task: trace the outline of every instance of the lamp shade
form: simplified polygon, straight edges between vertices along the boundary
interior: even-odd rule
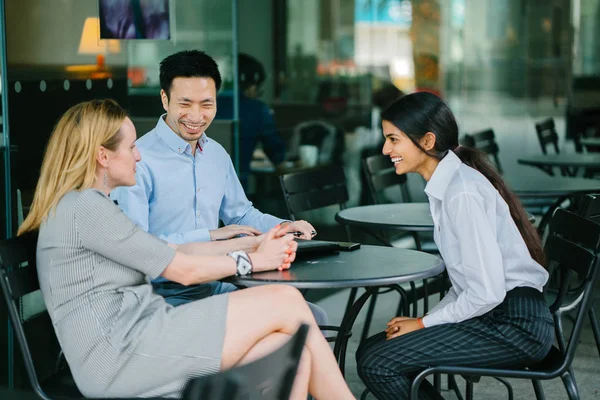
[[[85,20],[82,32],[78,52],[80,54],[95,54],[116,53],[120,52],[120,44],[118,40],[100,40],[100,33],[99,18],[95,17],[89,17]]]

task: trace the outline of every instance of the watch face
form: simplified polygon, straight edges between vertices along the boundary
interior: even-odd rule
[[[246,253],[242,252],[235,252],[233,254],[236,260],[236,264],[237,270],[238,275],[246,275],[252,272],[252,265],[248,255]]]
[[[245,275],[249,273],[250,271],[250,266],[248,264],[244,263],[243,262],[241,266],[240,264],[240,274]]]

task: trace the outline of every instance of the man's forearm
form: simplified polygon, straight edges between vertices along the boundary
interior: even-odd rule
[[[256,248],[258,244],[258,238],[253,236],[249,236],[247,237],[225,240],[206,242],[197,242],[184,244],[177,246],[177,250],[187,254],[196,255],[225,255],[230,252],[238,250],[242,250],[248,252],[253,252]]]

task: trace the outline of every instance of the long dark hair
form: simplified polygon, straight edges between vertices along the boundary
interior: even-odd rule
[[[457,123],[449,107],[436,95],[426,92],[416,92],[402,97],[387,107],[381,114],[381,119],[390,122],[399,129],[421,150],[427,154],[439,160],[445,157],[448,151],[454,151],[464,164],[475,169],[484,175],[496,189],[508,205],[512,218],[525,242],[532,258],[540,264],[544,266],[544,257],[540,237],[531,223],[518,197],[507,187],[502,178],[489,160],[486,154],[479,150],[472,148],[460,146],[458,142],[459,132]],[[429,132],[433,133],[436,139],[434,148],[428,152],[421,146],[419,140]]]

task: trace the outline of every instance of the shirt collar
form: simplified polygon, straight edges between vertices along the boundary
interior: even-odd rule
[[[452,178],[462,163],[461,159],[452,151],[448,151],[446,155],[439,163],[425,187],[425,193],[428,195],[440,200],[443,200],[447,188]]]
[[[182,154],[187,151],[191,151],[191,147],[188,142],[187,142],[177,135],[165,121],[166,114],[162,114],[155,128],[158,136],[166,143],[168,147],[178,154]],[[198,141],[197,146],[201,153],[206,145],[208,141],[206,133],[203,134]]]

